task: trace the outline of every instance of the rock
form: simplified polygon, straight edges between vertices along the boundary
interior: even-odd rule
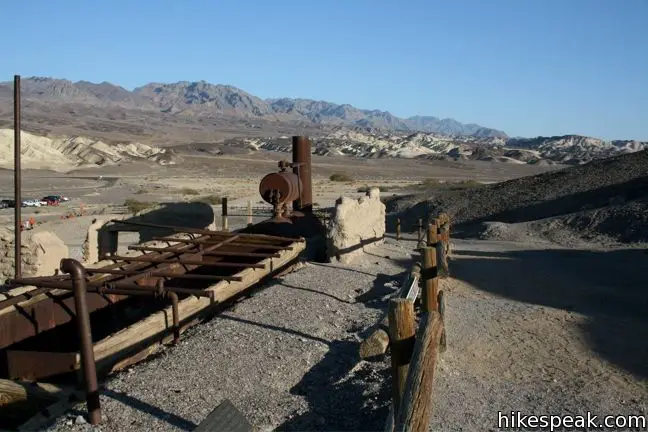
[[[81,415],[78,415],[75,420],[74,423],[76,425],[80,425],[87,424],[87,422],[85,418]]]

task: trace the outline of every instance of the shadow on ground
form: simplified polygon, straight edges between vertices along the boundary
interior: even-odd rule
[[[586,341],[595,353],[638,377],[648,378],[648,316],[648,257],[646,249],[631,249],[602,252],[579,250],[556,249],[497,252],[465,251],[454,251],[455,258],[452,262],[453,276],[467,282],[481,290],[522,302],[560,309],[585,315],[588,319],[582,328]]]
[[[309,411],[286,421],[275,430],[282,431],[331,430],[340,431],[369,431],[382,430],[389,407],[374,405],[389,400],[390,395],[389,380],[386,374],[387,370],[377,371],[368,365],[364,365],[349,375],[349,371],[357,364],[357,343],[352,341],[335,341],[330,345],[330,349],[324,358],[307,373],[291,390],[291,394],[303,396],[309,401]],[[375,386],[374,399],[366,397],[367,386]]]

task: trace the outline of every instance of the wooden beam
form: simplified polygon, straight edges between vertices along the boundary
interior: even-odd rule
[[[443,327],[442,320],[439,313],[434,311],[424,314],[411,358],[400,409],[396,411],[395,431],[428,432],[432,409],[432,395],[439,341]]]

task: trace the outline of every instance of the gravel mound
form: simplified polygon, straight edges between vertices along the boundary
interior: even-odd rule
[[[562,170],[479,187],[460,190],[430,190],[417,194],[395,199],[388,204],[388,211],[398,213],[405,224],[412,224],[418,218],[444,211],[454,219],[457,227],[487,222],[522,223],[558,218],[564,227],[587,236],[604,235],[623,242],[635,242],[648,241],[648,151],[641,151]],[[502,226],[488,226],[483,228],[495,232],[502,231]]]

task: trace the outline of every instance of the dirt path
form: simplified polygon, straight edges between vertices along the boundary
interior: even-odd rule
[[[436,402],[431,429],[448,431],[498,430],[498,412],[520,411],[524,414],[586,415],[587,410],[598,416],[622,414],[646,415],[648,407],[648,315],[648,258],[644,250],[593,251],[569,249],[546,249],[547,245],[518,244],[488,241],[457,241],[451,266],[454,277],[443,282],[447,293],[448,350],[442,357],[435,387]]]

